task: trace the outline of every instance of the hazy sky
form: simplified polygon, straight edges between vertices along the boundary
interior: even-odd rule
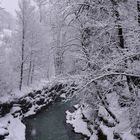
[[[2,7],[6,9],[5,10],[9,12],[13,15],[15,15],[15,9],[17,9],[18,5],[18,0],[2,0]]]

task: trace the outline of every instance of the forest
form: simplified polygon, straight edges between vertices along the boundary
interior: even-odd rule
[[[140,0],[18,0],[18,7],[15,11],[15,15],[12,14],[2,6],[4,0],[0,2],[0,140],[140,140]]]

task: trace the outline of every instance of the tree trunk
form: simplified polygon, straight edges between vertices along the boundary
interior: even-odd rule
[[[61,27],[59,27],[60,29],[58,29],[57,38],[56,46],[56,50],[55,65],[55,72],[56,76],[58,76],[62,74],[63,74],[63,48],[61,47]]]
[[[140,1],[137,1],[137,5],[138,17],[138,23],[140,27]]]
[[[118,4],[115,0],[111,0],[113,7],[113,11],[116,18],[115,21],[117,28],[118,32],[117,30],[118,34],[119,42],[119,48],[124,49],[125,49],[124,40],[123,33],[123,29],[120,22],[120,15],[118,9],[117,11]],[[134,87],[133,84],[134,84],[132,78],[131,80],[131,76],[126,76],[127,83],[129,90],[129,91],[132,95],[134,90],[133,87]],[[129,61],[128,59],[126,62],[125,60],[125,64],[126,66],[124,67],[128,67]],[[124,55],[123,51],[122,54],[123,55]]]
[[[42,6],[39,6],[39,18],[41,24],[42,21]]]
[[[25,43],[24,45],[25,33],[23,28],[22,37],[22,50],[21,54],[22,52],[21,57],[21,66],[20,73],[20,77],[19,90],[23,89],[22,88],[23,80],[24,66],[24,51]]]
[[[32,65],[32,61],[30,57],[29,69],[27,82],[27,86],[31,85],[30,84],[31,75]]]
[[[113,12],[115,13],[113,13],[116,19],[115,18],[115,23],[117,27],[118,32],[117,30],[118,33],[119,45],[121,49],[124,49],[125,48],[124,43],[123,30],[123,29],[120,23],[120,15],[117,8],[118,7],[118,3],[114,0],[111,0],[111,1],[113,8]]]
[[[31,73],[31,85],[33,83],[33,79],[35,66],[34,62],[32,62],[32,66]]]

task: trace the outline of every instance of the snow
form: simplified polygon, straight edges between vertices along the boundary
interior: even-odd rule
[[[25,140],[25,126],[21,121],[20,119],[11,117],[10,122],[11,122],[8,129],[9,131],[9,137],[8,135],[7,140]]]
[[[23,116],[26,117],[36,114],[35,110],[35,106],[32,106],[28,112]]]
[[[3,29],[3,34],[7,36],[11,37],[12,33],[12,31],[8,29]]]
[[[111,92],[113,93],[107,95],[107,99],[109,102],[109,108],[113,114],[115,114],[116,117],[119,122],[120,123],[116,123],[115,121],[109,114],[104,107],[100,103],[98,107],[99,107],[98,115],[106,120],[110,123],[115,124],[115,126],[113,127],[109,127],[107,126],[101,121],[99,125],[99,129],[101,129],[104,135],[106,135],[108,140],[114,140],[114,133],[115,133],[119,134],[122,139],[123,140],[137,140],[137,138],[131,134],[131,125],[129,117],[129,111],[127,107],[120,107],[118,103],[118,96],[115,92]],[[72,113],[68,111],[65,113],[67,114],[66,117],[67,121],[66,122],[72,125],[74,129],[75,132],[80,133],[89,137],[90,137],[90,140],[97,140],[98,138],[97,134],[97,130],[95,130],[93,124],[90,124],[83,120],[83,114],[85,118],[91,122],[94,121],[94,109],[89,106],[85,104],[84,105],[82,108],[78,105],[75,105],[75,109],[77,110]],[[92,134],[91,136],[91,132],[92,130]]]
[[[113,134],[114,128],[109,128],[106,126],[102,124],[101,123],[100,128],[107,137],[107,140],[113,140]]]
[[[12,113],[14,113],[21,110],[22,109],[18,106],[14,106],[16,107],[12,107],[11,112]]]
[[[84,116],[85,117],[87,118],[85,119],[92,120],[94,119],[93,111],[93,108],[89,107],[91,106],[86,105],[86,106],[83,110],[82,108],[82,112]]]
[[[64,93],[60,95],[60,97],[65,99],[66,98],[66,94]]]
[[[73,108],[78,109],[79,108],[79,104],[77,104],[73,106],[75,107]]]
[[[103,106],[100,106],[99,109],[99,113],[98,114],[99,116],[104,118],[104,119],[109,121],[107,122],[114,123],[114,119],[113,121],[112,117],[110,117],[110,116],[106,110]]]
[[[80,133],[89,137],[91,136],[91,134],[89,130],[88,129],[87,123],[83,121],[82,116],[83,118],[82,113],[80,107],[79,109],[72,113],[71,113],[68,111],[66,111],[66,122],[72,125],[74,129],[74,130],[76,133]]]
[[[0,128],[0,135],[2,136],[6,134],[8,134],[8,130],[4,128]]]
[[[96,134],[92,134],[89,140],[98,140],[98,138]]]
[[[1,126],[5,126],[3,127],[7,128],[7,130],[9,133],[8,137],[7,135],[5,140],[25,140],[25,126],[21,121],[19,118],[15,118],[10,114],[8,114],[4,117],[0,118],[0,125],[1,123],[0,129],[1,133],[3,131]]]
[[[114,140],[113,137],[114,136],[113,133],[115,132],[119,132],[115,130],[117,129],[113,128],[109,128],[106,126],[102,124],[101,123],[100,127],[103,132],[107,137],[108,140]],[[131,134],[131,130],[129,129],[130,130],[126,130],[126,129],[121,131],[121,128],[119,127],[120,128],[120,132],[119,133],[122,139],[125,140],[137,140],[136,137]],[[121,124],[121,125],[125,127],[127,125],[125,123]]]
[[[123,139],[124,140],[137,140],[136,137],[135,138],[132,134],[131,136],[131,132],[129,131],[125,133],[125,135],[124,133],[122,137]]]
[[[120,134],[121,138],[123,138],[123,140],[136,140],[136,136],[135,138],[131,133],[131,127],[129,118],[129,114],[128,109],[124,107],[125,108],[121,108],[118,104],[117,99],[118,101],[118,97],[115,92],[113,93],[108,95],[107,97],[110,102],[110,111],[111,109],[112,113],[114,113],[116,117],[119,121],[119,122],[120,123],[115,125],[117,126],[110,128],[106,126],[102,124],[104,123],[101,123],[100,127],[104,134],[107,135],[108,140],[113,140],[113,133],[116,132],[119,134]],[[99,112],[102,116],[108,120],[110,120],[109,117],[107,119],[107,114],[103,107],[100,107]]]

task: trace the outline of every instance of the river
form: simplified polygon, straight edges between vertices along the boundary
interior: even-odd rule
[[[29,118],[25,120],[26,128],[26,140],[81,140],[83,139],[81,135],[79,134],[75,134],[72,130],[71,126],[70,126],[64,122],[66,121],[65,117],[65,111],[69,109],[70,109],[70,103],[67,103],[57,102],[52,105],[51,105],[46,109],[41,112],[33,117]]]

